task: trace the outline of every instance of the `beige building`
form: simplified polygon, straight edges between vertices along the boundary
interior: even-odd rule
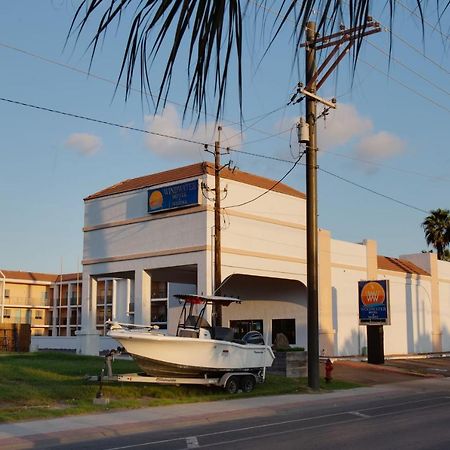
[[[6,324],[30,324],[32,336],[74,336],[81,323],[81,274],[65,274],[61,275],[31,272],[6,270],[2,269],[0,273],[0,322]]]
[[[109,319],[145,325],[154,324],[171,334],[175,331],[180,307],[174,295],[185,293],[212,294],[214,282],[214,210],[210,194],[214,186],[214,166],[208,163],[200,163],[119,182],[85,198],[82,288],[80,277],[49,275],[42,280],[31,274],[25,283],[24,276],[5,272],[3,306],[12,320],[14,307],[19,320],[30,320],[35,331],[32,341],[34,348],[64,348],[91,355],[118,345],[105,335],[104,322]],[[284,332],[292,346],[307,347],[306,202],[304,194],[290,187],[260,176],[224,168],[221,172],[222,188],[228,191],[222,202],[222,294],[241,297],[241,305],[233,305],[223,310],[223,325],[233,327],[237,333],[258,328],[270,343],[279,332]],[[385,355],[394,355],[450,351],[450,262],[437,261],[436,254],[422,253],[395,258],[379,255],[376,241],[370,239],[355,243],[334,239],[330,231],[321,229],[319,233],[319,304],[320,350],[323,355],[344,356],[364,354],[367,348],[366,327],[359,322],[358,297],[358,282],[366,280],[388,280],[390,287],[390,325],[384,326]],[[12,285],[24,285],[13,294]]]

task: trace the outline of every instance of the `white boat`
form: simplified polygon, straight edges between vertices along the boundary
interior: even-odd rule
[[[165,335],[155,326],[138,326],[114,322],[110,323],[110,329],[107,335],[118,341],[135,360],[146,375],[154,377],[214,377],[230,372],[250,372],[255,374],[272,365],[274,357],[271,347],[265,344],[261,333],[254,331],[248,332],[241,340],[234,339],[233,330],[225,327],[211,327],[205,319],[206,307],[213,304],[225,306],[241,300],[229,297],[190,295],[177,295],[183,306],[175,336]]]

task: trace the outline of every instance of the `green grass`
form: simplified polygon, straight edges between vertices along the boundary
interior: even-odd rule
[[[103,383],[103,396],[111,399],[107,406],[94,405],[93,401],[98,391],[98,383],[86,382],[86,375],[98,375],[104,366],[104,359],[99,357],[83,356],[58,352],[40,352],[38,353],[0,353],[0,422],[10,422],[31,419],[60,417],[66,415],[90,413],[117,409],[136,408],[181,403],[227,399],[237,397],[227,393],[222,389],[214,387],[194,386],[167,386],[137,383]],[[252,393],[236,395],[250,397],[254,396],[288,394],[309,392],[306,379],[295,379],[268,375],[264,384],[258,385]],[[133,360],[116,360],[113,364],[113,373],[127,373],[139,371]],[[330,384],[322,384],[321,389],[330,390],[357,387],[357,385],[333,380]]]

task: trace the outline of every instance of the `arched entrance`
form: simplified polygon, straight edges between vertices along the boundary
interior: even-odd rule
[[[221,291],[222,295],[237,297],[242,300],[241,304],[233,305],[222,309],[223,325],[232,327],[239,333],[255,329],[262,332],[266,341],[273,343],[277,333],[282,332],[288,337],[290,344],[307,348],[307,290],[305,285],[298,280],[264,277],[240,274],[233,274],[224,281]]]

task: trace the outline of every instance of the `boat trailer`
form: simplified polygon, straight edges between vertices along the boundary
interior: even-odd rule
[[[120,346],[118,349],[109,351],[105,356],[105,366],[101,371],[101,375],[87,377],[87,381],[98,381],[101,386],[103,382],[119,382],[142,383],[169,385],[193,385],[214,386],[223,387],[229,394],[234,394],[240,391],[247,393],[252,392],[257,383],[264,383],[266,372],[265,368],[253,371],[237,371],[225,372],[219,377],[208,377],[206,374],[202,377],[156,377],[138,373],[117,374],[113,374],[112,366],[115,356],[123,354],[123,350]]]

